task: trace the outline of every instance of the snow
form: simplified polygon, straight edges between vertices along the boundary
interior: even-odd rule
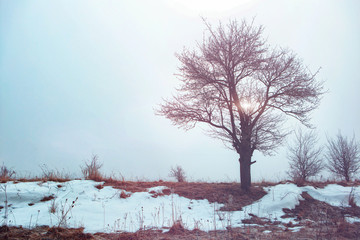
[[[275,186],[265,188],[265,190],[268,194],[266,195],[258,201],[248,206],[244,207],[245,212],[254,214],[259,217],[264,217],[277,220],[282,220],[286,223],[292,219],[279,219],[284,214],[282,210],[284,208],[288,208],[292,209],[299,204],[299,200],[303,200],[301,196],[302,190],[293,184],[280,184]]]
[[[351,191],[351,187],[346,187],[335,184],[330,184],[325,187],[326,188],[320,189],[314,189],[316,188],[310,186],[304,187],[303,186],[304,191],[306,191],[315,199],[326,202],[331,205],[336,206],[344,206],[348,207],[349,205],[349,195]],[[360,187],[355,187],[353,188],[353,192],[355,199],[355,203],[360,203]]]
[[[196,200],[185,198],[173,193],[169,195],[161,195],[162,191],[168,187],[162,186],[150,188],[143,192],[124,192],[131,196],[124,198],[120,198],[121,189],[115,189],[109,186],[99,189],[94,187],[102,183],[87,180],[75,180],[62,183],[54,182],[17,182],[0,183],[0,206],[4,206],[5,196],[5,188],[9,206],[8,225],[31,227],[42,225],[76,227],[84,227],[86,232],[106,232],[125,231],[134,232],[141,228],[155,228],[165,230],[172,226],[174,221],[181,220],[185,227],[189,229],[198,228],[205,231],[224,229],[228,226],[239,227],[245,225],[240,221],[249,217],[249,213],[286,223],[294,220],[290,218],[282,219],[283,208],[293,209],[302,198],[301,193],[305,190],[314,198],[328,203],[335,206],[347,206],[351,187],[345,187],[333,184],[319,190],[310,186],[301,187],[288,183],[265,188],[267,193],[264,197],[250,205],[246,206],[240,211],[224,212],[219,210],[224,204],[210,203],[206,200]],[[355,197],[355,201],[359,206],[360,202],[359,194],[360,187],[354,187],[353,192]],[[5,208],[1,208],[0,212],[1,220],[5,222]],[[41,201],[44,197],[53,196],[54,200],[46,201]],[[56,212],[50,213],[51,205],[56,205]],[[348,221],[359,221],[355,218],[348,218]]]
[[[356,217],[345,217],[345,220],[350,223],[353,223],[358,222],[359,223],[360,222],[360,218]]]

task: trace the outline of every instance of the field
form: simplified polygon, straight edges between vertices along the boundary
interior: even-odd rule
[[[0,200],[0,211],[3,225],[0,229],[0,239],[360,239],[360,183],[330,182],[311,182],[300,186],[290,182],[271,183],[263,182],[254,184],[249,192],[241,191],[239,183],[166,182],[162,181],[150,182],[135,182],[104,179],[100,182],[89,180],[61,180],[53,181],[36,179],[32,180],[18,180],[1,182]]]

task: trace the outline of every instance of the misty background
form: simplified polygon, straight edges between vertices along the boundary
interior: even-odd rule
[[[94,0],[12,1],[0,0],[0,162],[17,171],[18,175],[41,174],[40,165],[45,164],[51,169],[56,168],[80,176],[80,165],[95,153],[104,164],[102,170],[107,174],[120,172],[127,179],[141,178],[150,180],[167,179],[170,166],[181,165],[191,180],[222,181],[239,181],[239,161],[235,152],[224,147],[221,141],[209,137],[203,133],[204,125],[186,132],[171,125],[170,120],[155,115],[154,111],[165,97],[171,97],[179,83],[175,75],[179,63],[174,54],[182,51],[183,47],[193,48],[202,41],[205,28],[201,15],[215,26],[221,21],[225,24],[231,19],[254,21],[256,25],[265,25],[264,36],[272,46],[278,46],[293,49],[313,73],[322,67],[316,78],[324,81],[329,92],[324,96],[320,106],[312,115],[312,122],[320,136],[319,145],[326,144],[326,137],[333,137],[340,131],[348,137],[356,136],[360,140],[360,2],[356,0],[343,1],[331,0],[273,0],[213,1],[168,0],[98,1]],[[266,157],[256,151],[253,158],[257,163],[252,166],[253,180],[283,180],[288,167],[285,145],[278,148],[278,154]],[[295,121],[288,121],[288,129],[295,129],[302,126]],[[291,142],[294,135],[290,135],[286,142]]]

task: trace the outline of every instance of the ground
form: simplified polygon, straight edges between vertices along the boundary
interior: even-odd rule
[[[109,189],[117,189],[121,192],[118,198],[122,201],[128,201],[136,193],[142,194],[146,192],[148,199],[155,199],[159,200],[174,195],[188,199],[199,200],[199,204],[203,200],[207,200],[209,206],[220,206],[217,210],[222,213],[248,211],[247,217],[242,219],[240,224],[227,224],[224,228],[214,225],[219,229],[206,230],[195,227],[191,230],[184,228],[182,221],[177,221],[170,226],[160,229],[151,227],[130,232],[120,231],[90,232],[84,231],[83,227],[77,228],[52,226],[52,227],[37,224],[28,229],[25,225],[1,226],[0,231],[0,239],[154,239],[158,240],[175,239],[289,239],[360,239],[360,223],[351,219],[359,219],[360,215],[358,183],[308,183],[301,186],[297,186],[291,183],[267,183],[255,184],[249,192],[241,191],[239,183],[180,183],[159,181],[155,182],[136,182],[107,180],[99,183],[94,182],[92,186],[99,193],[109,191]],[[248,206],[253,206],[257,202],[262,202],[264,209],[269,209],[264,199],[271,197],[274,205],[281,204],[273,210],[278,214],[278,218],[268,217],[260,210],[250,212]],[[27,202],[26,207],[41,206],[61,197],[60,193],[47,195],[37,201],[33,201],[32,206]],[[349,194],[345,199],[339,202],[340,191],[352,189],[341,194]],[[66,183],[52,183],[59,191]],[[214,215],[220,222],[224,215]],[[49,183],[45,182],[36,182],[36,184],[42,186]],[[81,206],[81,197],[78,206],[74,203],[74,209]],[[285,194],[281,193],[284,189],[289,192]],[[25,199],[25,195],[17,194]],[[281,198],[277,198],[276,194],[280,194]],[[281,214],[277,212],[280,206]],[[317,195],[324,192],[323,196]],[[19,217],[18,222],[22,222]]]

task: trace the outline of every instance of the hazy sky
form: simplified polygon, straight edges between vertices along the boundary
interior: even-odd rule
[[[184,46],[193,47],[197,41],[201,41],[205,27],[200,17],[201,15],[214,25],[220,20],[226,23],[230,19],[255,19],[255,23],[265,25],[265,36],[271,44],[291,48],[313,72],[322,67],[317,79],[324,80],[329,93],[325,95],[319,108],[313,114],[312,122],[318,129],[321,144],[341,130],[344,135],[360,137],[360,1],[324,0],[320,1],[280,0],[247,1],[231,0],[214,1],[200,0],[127,0],[119,1],[101,0],[53,0],[24,1],[0,0],[0,161],[13,168],[23,175],[39,173],[41,164],[46,164],[51,168],[62,169],[80,175],[80,165],[96,153],[103,163],[105,173],[120,172],[127,178],[166,179],[170,166],[181,164],[193,181],[198,179],[218,181],[239,179],[238,155],[224,147],[221,141],[209,138],[198,128],[186,132],[171,125],[170,120],[154,115],[154,110],[163,98],[170,97],[179,82],[174,75],[179,64],[174,54],[181,51]],[[279,154],[271,157],[256,153],[252,173],[254,180],[269,179],[276,180],[283,179],[288,165],[284,147],[279,149]],[[288,126],[294,128],[301,126],[292,120]]]

